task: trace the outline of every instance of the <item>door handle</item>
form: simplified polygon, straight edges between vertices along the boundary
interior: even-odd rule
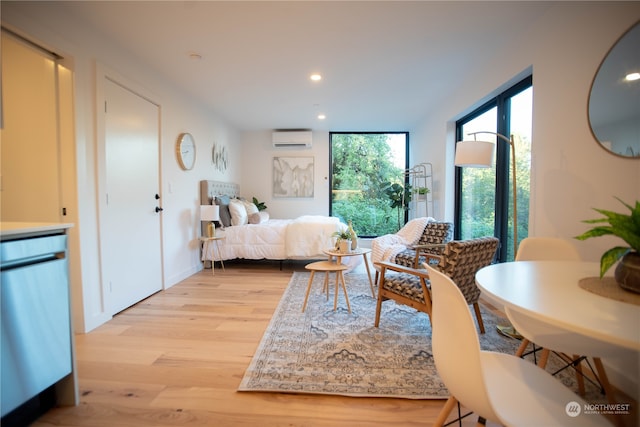
[[[155,210],[156,213],[163,211],[163,208],[159,207],[156,207]]]

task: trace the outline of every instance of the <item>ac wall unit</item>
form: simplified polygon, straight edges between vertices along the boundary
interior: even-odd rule
[[[312,131],[304,130],[293,130],[291,131],[285,130],[274,131],[272,135],[272,143],[275,148],[308,148],[312,147]]]

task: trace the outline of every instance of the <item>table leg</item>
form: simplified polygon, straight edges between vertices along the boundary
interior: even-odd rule
[[[222,258],[220,250],[218,244],[219,244],[217,240],[214,242],[215,251],[216,250],[220,259],[221,265],[223,272],[225,271],[224,263]],[[212,271],[213,269],[214,261],[212,261]]]
[[[333,310],[336,311],[337,307],[337,303],[339,288],[339,277],[340,271],[336,271],[336,276],[334,292],[334,306]]]
[[[370,270],[367,258],[366,253],[361,254],[363,255],[364,262],[366,269],[372,295],[372,296],[375,300],[376,297],[373,282],[371,276]]]
[[[302,308],[302,312],[306,311],[305,310],[310,291],[312,284],[315,272],[315,270],[311,270],[311,272],[307,288],[304,301]]]
[[[329,293],[329,272],[327,271],[326,270],[325,274],[323,290],[325,292],[326,296],[326,300],[328,301]]]
[[[351,310],[349,301],[346,288],[343,272],[342,271],[338,271],[338,273],[342,282],[342,286],[345,298],[346,303],[348,308],[348,312],[351,313]]]

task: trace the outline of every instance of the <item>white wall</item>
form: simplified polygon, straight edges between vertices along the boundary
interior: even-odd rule
[[[74,71],[75,87],[77,183],[79,219],[75,229],[79,231],[79,248],[69,254],[77,271],[72,271],[72,295],[74,306],[74,326],[79,333],[89,331],[111,318],[104,310],[99,257],[96,166],[96,137],[95,114],[96,72],[98,68],[105,67],[115,72],[129,83],[145,89],[161,107],[161,194],[164,211],[162,215],[163,268],[164,286],[169,287],[200,269],[198,242],[199,230],[198,212],[199,200],[199,180],[212,179],[227,181],[240,181],[241,154],[239,146],[239,133],[215,114],[178,90],[153,70],[145,67],[137,58],[129,56],[122,48],[109,44],[78,22],[74,22],[51,5],[45,3],[3,3],[2,8],[2,22],[18,32],[60,54],[65,57],[65,64]],[[175,141],[181,132],[191,132],[197,144],[197,161],[193,171],[182,171],[178,166],[175,155]],[[214,169],[211,159],[211,150],[214,142],[225,145],[229,153],[230,167],[223,173]]]
[[[293,149],[274,148],[272,144],[272,132],[268,130],[260,132],[246,132],[242,134],[242,153],[243,163],[240,183],[242,195],[247,198],[255,197],[266,204],[271,218],[279,218],[283,219],[294,218],[301,215],[328,215],[329,209],[329,160],[328,156],[329,148],[328,132],[313,132],[313,148]],[[272,184],[273,180],[273,157],[314,157],[314,198],[273,198]]]
[[[454,121],[500,90],[519,80],[524,70],[532,68],[534,92],[531,193],[529,227],[529,235],[572,238],[588,228],[580,221],[599,216],[591,209],[595,207],[623,212],[626,208],[613,198],[618,197],[631,204],[640,199],[640,160],[623,158],[604,152],[591,133],[586,112],[590,86],[601,61],[618,38],[640,18],[640,3],[583,3],[576,5],[568,2],[554,5],[542,18],[511,43],[506,51],[487,51],[488,61],[462,81],[458,91],[438,105],[434,111],[425,112],[425,121],[411,134],[415,161],[431,161],[434,165],[434,197],[441,202],[436,209],[436,217],[453,219],[453,181]],[[637,397],[640,360],[638,353],[629,352],[618,359],[605,361],[614,383]],[[597,261],[605,250],[620,243],[618,238],[600,238],[575,243],[586,260]]]
[[[412,134],[414,161],[430,161],[434,163],[436,179],[434,198],[441,200],[437,216],[453,219],[453,179],[454,121],[471,109],[520,78],[525,70],[532,68],[534,92],[530,226],[529,235],[572,237],[583,231],[586,226],[580,220],[594,217],[593,207],[617,210],[625,210],[612,196],[617,196],[630,203],[640,198],[640,160],[622,158],[606,153],[595,140],[590,131],[587,115],[587,101],[591,83],[601,61],[620,35],[640,18],[640,3],[585,3],[575,6],[570,2],[556,5],[517,40],[513,42],[507,51],[487,52],[489,58],[495,57],[495,61],[487,61],[487,67],[479,68],[460,84],[460,89],[429,113],[422,124]],[[604,238],[576,243],[584,256],[595,261],[612,242]]]

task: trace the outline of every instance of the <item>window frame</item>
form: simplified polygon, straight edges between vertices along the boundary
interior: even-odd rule
[[[364,135],[383,135],[398,134],[405,135],[405,163],[404,167],[405,171],[409,169],[410,161],[410,131],[329,131],[329,137],[328,142],[329,148],[328,152],[329,168],[328,206],[329,216],[333,216],[333,199],[332,195],[333,187],[333,135],[343,135],[347,134]],[[404,223],[406,224],[409,219],[409,211],[404,211]],[[405,172],[404,179],[404,186],[410,183],[409,181],[409,177]],[[376,235],[361,235],[358,237],[367,238],[372,238],[379,237]]]
[[[510,179],[510,146],[497,137],[495,165],[496,170],[494,235],[500,240],[496,261],[501,262],[507,261],[509,240],[509,213],[511,192]],[[462,129],[465,124],[495,107],[497,111],[496,115],[497,119],[496,132],[506,136],[511,135],[510,122],[511,107],[510,102],[511,98],[529,88],[533,88],[533,76],[529,75],[471,112],[455,122],[456,141],[464,140],[467,135],[462,135]],[[463,168],[456,167],[455,173],[454,218],[454,239],[459,240],[461,236],[462,218],[461,206],[462,200],[462,182]],[[519,236],[519,240],[525,236]]]

